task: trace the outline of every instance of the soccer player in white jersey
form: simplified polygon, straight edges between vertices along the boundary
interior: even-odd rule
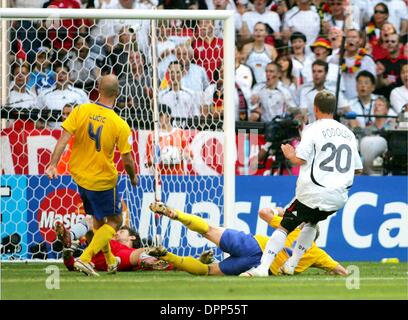
[[[241,274],[243,276],[268,276],[268,270],[277,255],[283,248],[288,234],[303,222],[305,223],[291,257],[285,263],[281,269],[282,273],[293,275],[294,271],[305,251],[310,248],[317,232],[316,227],[318,222],[325,219],[344,206],[348,198],[348,191],[352,186],[355,173],[360,173],[363,167],[357,148],[357,142],[353,133],[345,126],[333,119],[336,107],[336,98],[331,92],[321,91],[316,96],[314,103],[314,111],[317,120],[303,130],[301,141],[295,150],[290,144],[283,144],[281,148],[286,158],[294,164],[301,166],[296,188],[296,197],[287,207],[279,228],[273,233],[266,246],[259,266],[251,269]]]

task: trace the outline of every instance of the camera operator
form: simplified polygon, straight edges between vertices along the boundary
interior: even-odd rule
[[[384,118],[376,118],[371,125],[366,126],[363,132],[365,136],[360,139],[360,151],[363,161],[363,173],[367,175],[383,175],[383,161],[382,157],[387,150],[386,130],[390,130],[395,129],[395,119],[383,117]],[[384,96],[380,96],[375,100],[374,107],[374,116],[387,116],[389,111],[390,106],[388,101]]]
[[[258,163],[260,164],[260,168],[270,165],[270,170],[265,171],[264,176],[265,174],[278,175],[298,175],[299,171],[299,166],[292,166],[290,162],[286,160],[280,148],[281,144],[288,143],[295,147],[296,147],[300,140],[301,133],[305,124],[302,112],[299,108],[289,108],[287,114],[282,117],[280,116],[275,117],[272,121],[266,124],[265,129],[265,135],[266,143],[260,147],[258,155]],[[272,161],[268,161],[269,158]]]

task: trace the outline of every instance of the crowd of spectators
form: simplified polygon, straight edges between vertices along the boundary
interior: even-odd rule
[[[361,141],[361,150],[364,160],[370,162],[386,151],[386,146],[374,155],[364,154],[369,136],[378,136],[381,130],[393,130],[399,126],[398,117],[408,107],[408,0],[402,0],[186,0],[9,0],[11,6],[25,8],[85,8],[150,10],[155,7],[168,10],[177,9],[204,10],[209,9],[234,11],[236,37],[235,64],[236,69],[234,104],[236,120],[268,123],[277,116],[284,117],[292,110],[300,111],[305,124],[313,122],[313,99],[320,90],[328,90],[338,94],[338,114],[345,115],[351,111],[358,115],[355,119],[339,118],[356,132]],[[98,98],[98,80],[102,74],[113,73],[118,76],[121,88],[116,107],[121,110],[131,110],[136,117],[147,117],[152,113],[153,84],[151,35],[150,22],[146,20],[66,19],[37,21],[12,21],[10,31],[11,49],[8,58],[10,65],[9,107],[60,110],[67,104],[74,105]],[[223,21],[201,21],[160,20],[157,24],[156,44],[157,48],[158,102],[170,106],[172,116],[181,118],[204,117],[223,118],[223,60],[230,57],[223,57]]]

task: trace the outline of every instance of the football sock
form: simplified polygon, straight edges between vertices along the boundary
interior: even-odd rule
[[[106,262],[107,266],[112,265],[116,263],[116,259],[114,255],[112,253],[110,244],[108,241],[108,244],[102,249]]]
[[[308,223],[308,224],[304,225],[297,240],[296,245],[293,251],[292,256],[288,259],[287,264],[292,267],[296,268],[301,258],[305,252],[305,251],[311,247],[317,231],[315,227],[315,225],[312,225]]]
[[[182,223],[189,229],[193,231],[197,232],[201,234],[205,234],[209,230],[209,226],[207,222],[202,218],[198,216],[190,214],[185,213],[179,210],[175,209],[175,211],[177,215],[176,220],[180,221]]]
[[[70,230],[71,238],[71,240],[78,240],[83,237],[87,233],[89,229],[85,219],[84,219],[80,221],[80,222],[73,225]]]
[[[165,256],[159,258],[171,264],[176,268],[196,275],[208,275],[209,268],[208,265],[204,264],[197,259],[194,258],[190,256],[179,256],[168,252]]]
[[[265,248],[261,259],[261,263],[259,267],[258,268],[265,270],[269,269],[277,254],[283,249],[287,236],[286,232],[280,229],[276,229],[268,241]]]
[[[81,255],[79,259],[84,262],[91,262],[92,257],[102,250],[106,247],[109,242],[114,236],[116,232],[114,228],[107,224],[105,224],[93,233],[94,235],[91,242]]]

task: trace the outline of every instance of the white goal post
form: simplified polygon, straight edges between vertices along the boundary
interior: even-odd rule
[[[234,101],[235,79],[235,61],[233,57],[235,56],[235,41],[234,12],[225,10],[127,10],[113,9],[109,10],[91,9],[42,9],[0,8],[0,20],[2,28],[1,35],[1,101],[0,106],[6,105],[9,88],[8,78],[10,77],[10,72],[7,66],[7,55],[10,49],[10,45],[7,41],[8,34],[5,28],[11,21],[20,20],[37,20],[79,19],[105,19],[110,20],[114,19],[123,20],[129,19],[152,20],[180,19],[183,20],[218,20],[223,21],[223,50],[224,54],[223,67],[223,98],[224,104],[222,133],[223,131],[223,147],[222,151],[223,159],[223,207],[222,211],[223,219],[223,226],[227,227],[231,226],[235,205],[235,169],[236,157],[235,112]],[[0,167],[0,176],[2,175],[2,171]]]

